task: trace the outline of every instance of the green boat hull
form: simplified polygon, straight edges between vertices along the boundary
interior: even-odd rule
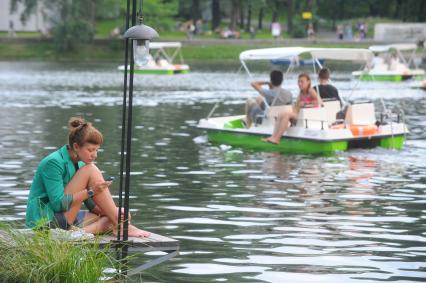
[[[405,136],[403,135],[399,135],[397,136],[389,137],[385,137],[380,139],[380,147],[391,149],[402,149],[405,141]]]
[[[414,75],[416,76],[410,75],[375,75],[365,74],[361,74],[360,76],[359,74],[359,79],[363,81],[391,81],[398,82],[410,79],[420,80],[423,79],[423,75]]]
[[[379,146],[386,148],[401,149],[404,143],[405,137],[402,135],[390,137],[382,137],[371,139],[363,139],[324,141],[305,139],[284,137],[279,144],[273,144],[263,141],[262,138],[266,138],[266,135],[250,134],[229,131],[211,130],[207,130],[208,138],[212,143],[225,144],[237,147],[246,148],[254,150],[301,154],[313,154],[328,155],[340,151],[345,151],[351,148],[365,147],[368,148]]]
[[[167,75],[181,74],[185,74],[189,73],[189,70],[141,70],[135,69],[134,72],[136,74],[150,74]]]

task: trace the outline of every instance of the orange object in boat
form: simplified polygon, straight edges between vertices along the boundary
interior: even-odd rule
[[[378,134],[378,130],[377,126],[373,125],[350,125],[350,127],[349,127],[351,131],[354,136],[369,136],[373,135]]]
[[[342,129],[346,128],[346,125],[342,123],[340,124],[333,125],[329,128],[334,129]]]

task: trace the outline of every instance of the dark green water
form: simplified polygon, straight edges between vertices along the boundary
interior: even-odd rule
[[[406,147],[401,151],[379,149],[351,151],[325,157],[255,152],[206,143],[205,133],[195,128],[197,121],[206,115],[217,101],[223,102],[216,115],[241,114],[246,96],[254,95],[244,74],[216,71],[193,72],[185,76],[163,77],[154,76],[136,77],[135,96],[131,191],[131,208],[135,224],[155,233],[181,240],[181,255],[131,279],[136,282],[270,282],[426,282],[426,176],[425,91],[408,89],[409,84],[362,83],[359,92],[351,95],[349,73],[337,73],[335,83],[343,94],[353,99],[372,99],[379,109],[381,96],[389,107],[401,106],[407,114],[407,123],[410,130]],[[0,220],[21,223],[24,217],[26,200],[33,173],[41,158],[66,142],[66,123],[70,116],[82,115],[92,122],[104,133],[106,140],[97,163],[108,175],[118,176],[119,166],[122,74],[115,71],[115,66],[1,62],[0,70]],[[295,77],[290,77],[287,85],[296,91]],[[151,254],[140,258],[143,262],[157,254]],[[116,181],[111,191],[116,195],[118,190]]]

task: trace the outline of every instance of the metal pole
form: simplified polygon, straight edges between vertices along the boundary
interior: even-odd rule
[[[126,119],[127,107],[127,88],[128,80],[127,76],[128,70],[128,58],[129,40],[130,39],[126,38],[125,43],[124,78],[122,110],[122,130],[121,139],[120,170],[119,191],[118,208],[119,206],[118,214],[117,241],[121,241],[121,211],[123,207],[122,199],[123,189],[123,178],[124,166],[125,150],[126,152],[125,145]],[[127,0],[126,26],[126,31],[129,27],[129,18],[130,0]]]
[[[123,202],[122,198],[123,192],[123,182],[124,162],[126,149],[125,148],[125,143],[126,121],[127,99],[128,72],[129,40],[130,39],[126,38],[125,43],[124,73],[123,97],[122,108],[122,132],[121,136],[120,159],[119,190],[118,209],[118,213],[117,217],[118,227],[116,227],[117,231],[117,241],[121,243],[121,226],[122,222],[121,211],[123,207]],[[116,248],[116,254],[117,262],[119,263],[118,268],[120,272],[119,277],[120,280],[124,280],[121,274],[122,268],[126,269],[121,261],[123,258],[123,249],[121,245]],[[129,27],[130,7],[130,0],[127,0],[126,19],[126,31]]]
[[[123,237],[122,239],[124,242],[128,240],[128,232],[129,222],[128,224],[129,202],[130,183],[131,155],[132,119],[133,95],[133,89],[134,67],[134,55],[133,48],[130,48],[130,71],[129,90],[128,113],[127,118],[126,153],[126,172],[125,176],[124,197],[124,210]],[[136,22],[136,0],[133,0],[132,19],[132,26],[134,26]],[[122,255],[124,260],[127,256],[128,252],[128,246],[124,244]],[[133,40],[130,41],[132,47],[133,47]],[[128,273],[126,269],[123,273],[124,274]],[[123,262],[126,266],[127,261]]]

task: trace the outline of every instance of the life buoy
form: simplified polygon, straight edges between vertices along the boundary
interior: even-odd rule
[[[377,126],[373,125],[352,125],[342,124],[338,124],[330,127],[332,129],[341,129],[348,128],[354,136],[369,136],[373,135],[378,134],[379,130],[378,130]]]
[[[377,126],[373,125],[350,125],[349,128],[353,135],[356,136],[371,136],[377,134],[378,134],[378,130]]]

